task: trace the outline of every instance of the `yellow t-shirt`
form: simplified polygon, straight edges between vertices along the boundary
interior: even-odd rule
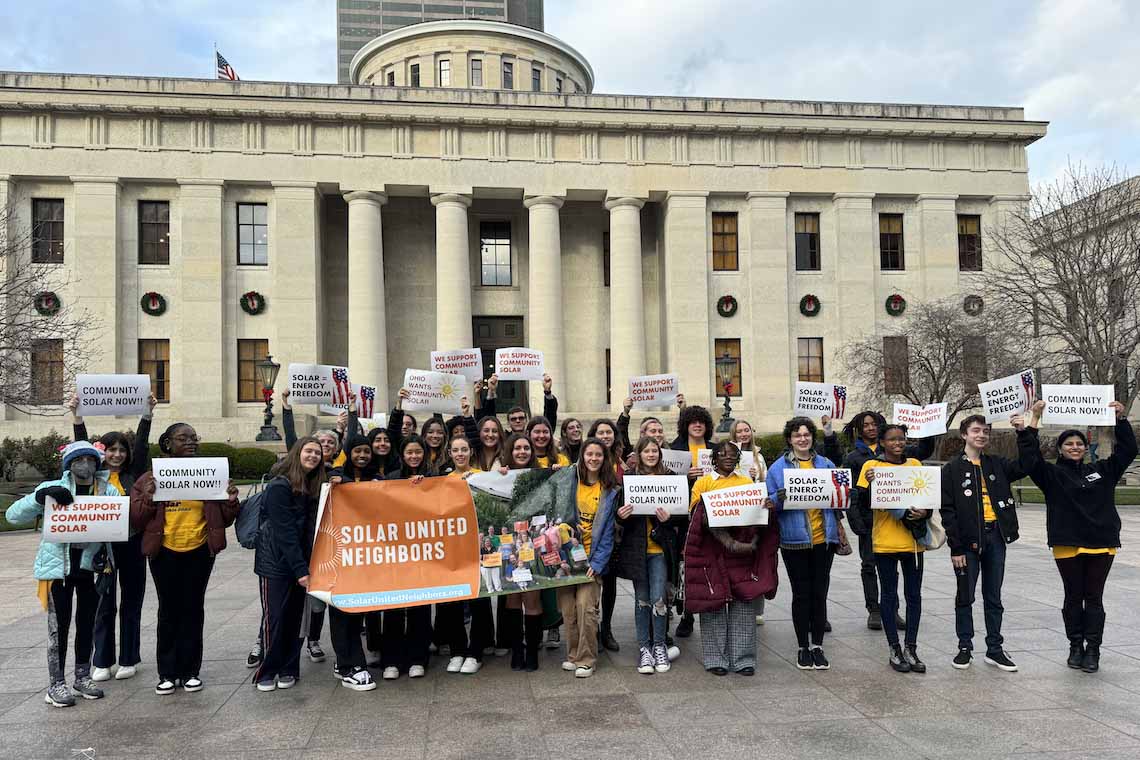
[[[555,465],[562,467],[568,466],[570,462],[567,456],[561,453],[556,453],[552,464],[550,456],[543,456],[535,458],[536,468],[545,469]]]
[[[811,530],[813,546],[825,543],[826,539],[825,525],[823,515],[821,509],[806,510]],[[798,460],[798,467],[801,469],[812,469],[814,464],[813,460]]]
[[[467,471],[461,472],[457,470],[453,470],[452,472],[448,473],[447,477],[456,477],[461,478],[466,476],[470,474],[482,472],[479,468],[470,467]]]
[[[697,467],[699,460],[699,451],[705,447],[697,445],[689,444],[689,449],[691,456],[691,467]]]
[[[593,522],[598,511],[601,494],[601,485],[599,481],[592,486],[582,483],[578,483],[577,494],[578,524],[581,535],[581,544],[589,554],[591,546]]]
[[[996,514],[993,508],[991,499],[986,486],[984,475],[979,477],[985,522],[991,522],[996,521]],[[980,467],[980,460],[970,460],[973,465]]]
[[[128,495],[125,491],[120,478],[120,474],[117,472],[110,472],[108,478],[108,482],[122,495]]]
[[[1068,559],[1073,558],[1081,554],[1107,554],[1111,556],[1115,556],[1117,552],[1116,548],[1092,548],[1069,546],[1054,546],[1052,550],[1055,559]]]
[[[726,477],[714,477],[715,473],[704,475],[697,479],[693,486],[690,507],[690,513],[700,501],[703,493],[743,485],[752,485],[753,481],[748,477],[735,472]]]
[[[651,533],[653,528],[653,523],[651,519],[647,517],[646,522],[647,554],[663,554],[663,549],[659,544],[653,540]]]
[[[185,552],[194,550],[206,543],[207,531],[203,502],[196,500],[166,502],[164,528],[163,547],[178,552]]]
[[[924,546],[917,542],[901,521],[894,518],[888,510],[873,510],[872,544],[874,553],[909,553],[924,551]],[[907,466],[921,466],[921,461],[909,457],[900,466],[881,460],[870,460],[864,466],[859,476],[858,487],[869,489],[870,484],[866,477],[869,470],[878,467]]]
[[[563,522],[558,526],[560,541],[560,545],[566,545],[569,541],[572,534],[572,530],[568,524]]]
[[[332,463],[332,467],[343,467],[347,460],[347,456],[342,449],[333,460]]]

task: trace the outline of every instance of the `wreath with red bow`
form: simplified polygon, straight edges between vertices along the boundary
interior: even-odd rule
[[[262,294],[256,291],[248,291],[241,296],[240,305],[243,311],[250,315],[257,315],[263,313],[266,307],[266,299]]]
[[[60,311],[62,304],[60,297],[54,291],[44,291],[37,294],[34,299],[34,307],[40,316],[52,316]]]
[[[167,308],[167,302],[163,295],[153,291],[144,294],[140,301],[140,306],[145,313],[150,316],[160,316],[166,312]]]

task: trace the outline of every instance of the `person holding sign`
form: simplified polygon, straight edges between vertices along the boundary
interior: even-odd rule
[[[685,400],[679,394],[678,403],[681,408],[678,420],[677,437],[671,442],[670,449],[677,451],[688,451],[692,460],[687,475],[691,490],[704,473],[699,464],[700,450],[710,448],[714,428],[711,414],[703,406],[682,406]],[[694,625],[693,613],[685,609],[676,629],[676,636],[683,639],[691,636]],[[688,535],[688,525],[683,527],[682,535]]]
[[[98,586],[110,584],[110,546],[105,543],[68,543],[47,541],[45,536],[41,541],[35,557],[33,574],[38,584],[37,594],[48,615],[48,661],[49,685],[44,702],[55,707],[67,707],[76,705],[75,696],[99,700],[105,694],[91,678],[91,659],[96,611],[99,601]],[[4,516],[13,526],[32,527],[43,514],[49,499],[60,505],[72,505],[75,496],[90,495],[117,496],[121,493],[108,481],[106,472],[98,469],[103,462],[103,452],[87,441],[78,441],[68,445],[62,452],[62,477],[39,484],[31,493],[10,504]],[[74,611],[75,627],[74,680],[70,690],[65,681],[68,637]]]
[[[974,629],[972,611],[977,583],[981,577],[986,633],[986,649],[985,662],[1007,672],[1017,671],[1017,666],[1003,650],[1001,589],[1005,568],[1006,546],[1019,538],[1018,522],[1010,484],[1026,476],[1018,462],[984,452],[991,439],[991,427],[983,415],[970,415],[960,422],[959,432],[964,442],[964,453],[942,467],[942,505],[940,511],[957,580],[955,619],[959,650],[952,662],[955,669],[968,669],[972,659]]]
[[[753,484],[751,479],[736,472],[739,461],[739,450],[731,441],[718,442],[712,449],[714,471],[698,479],[692,491],[690,522],[684,546],[686,613],[700,613],[703,664],[706,670],[722,677],[731,670],[745,676],[755,675],[756,650],[755,599],[763,596],[774,598],[777,585],[776,555],[779,541],[778,529],[774,526],[746,526],[726,528],[710,528],[702,494],[721,489]]]
[[[601,619],[598,633],[599,645],[609,651],[617,652],[621,647],[612,633],[612,620],[617,598],[616,575],[608,572],[601,576],[602,589],[601,604]],[[605,418],[596,420],[591,426],[587,434],[587,438],[600,440],[610,451],[610,460],[613,464],[617,480],[620,485],[624,474],[623,450],[617,435],[616,424]]]
[[[749,422],[741,419],[733,422],[729,434],[729,440],[733,442],[741,452],[743,465],[744,453],[750,454],[751,462],[747,468],[747,475],[755,482],[765,481],[768,469],[762,454],[755,443],[755,435],[752,427]]]
[[[1137,439],[1120,401],[1111,403],[1116,419],[1115,432],[1116,445],[1113,454],[1092,464],[1084,461],[1089,446],[1085,435],[1077,429],[1064,430],[1057,438],[1058,457],[1056,463],[1048,463],[1042,458],[1037,429],[1044,403],[1039,400],[1032,408],[1032,417],[1027,426],[1023,416],[1014,416],[1010,421],[1018,432],[1019,462],[1045,497],[1047,538],[1064,586],[1063,620],[1070,645],[1068,667],[1091,673],[1099,670],[1099,659],[1106,616],[1103,604],[1104,587],[1120,542],[1121,521],[1115,504],[1115,488],[1137,455]]]
[[[166,502],[153,500],[157,484],[151,471],[137,479],[131,493],[131,528],[143,532],[142,549],[149,562],[159,601],[157,628],[157,660],[159,680],[154,692],[159,695],[172,695],[179,680],[187,693],[203,689],[200,673],[205,616],[204,601],[216,554],[226,548],[226,530],[235,520],[240,510],[237,487],[229,480],[226,500],[186,499]],[[193,427],[185,423],[174,423],[159,437],[159,448],[167,457],[186,459],[187,471],[192,471],[200,440]]]
[[[798,646],[796,665],[801,670],[826,670],[831,667],[822,647],[827,621],[827,600],[833,556],[840,543],[839,524],[836,511],[832,509],[788,509],[784,508],[785,488],[785,471],[789,469],[835,469],[832,462],[814,451],[816,427],[808,417],[794,417],[785,424],[784,433],[787,450],[784,456],[773,462],[766,479],[768,493],[778,516],[781,555],[792,587],[792,615]]]
[[[917,654],[916,649],[922,602],[921,595],[924,543],[919,537],[927,535],[930,510],[914,509],[884,510],[874,510],[871,535],[876,566],[881,583],[880,600],[881,623],[890,648],[889,663],[896,672],[926,673],[926,667]],[[907,444],[906,428],[889,423],[880,429],[880,452],[877,458],[867,461],[862,470],[856,488],[862,503],[871,504],[871,487],[877,467],[921,466],[921,461],[906,456]],[[900,566],[902,570],[906,606],[905,649],[900,647],[896,618],[898,607],[898,575]]]

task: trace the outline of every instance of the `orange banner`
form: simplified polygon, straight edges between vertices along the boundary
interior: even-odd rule
[[[344,484],[329,488],[322,498],[310,569],[309,593],[345,611],[362,612],[474,598],[480,589],[480,562],[475,505],[465,481],[457,478],[431,478],[414,485],[409,481],[384,481]]]

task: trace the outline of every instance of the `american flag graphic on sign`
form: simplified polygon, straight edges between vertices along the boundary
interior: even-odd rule
[[[358,396],[358,416],[363,419],[371,419],[373,416],[376,391],[374,386],[361,385]]]
[[[845,416],[846,394],[846,386],[833,385],[833,397],[834,397],[832,418],[836,419],[841,419]]]
[[[221,54],[215,51],[216,56],[217,76],[218,79],[224,79],[234,81],[239,81],[239,78],[232,66],[228,62]]]
[[[332,371],[333,389],[333,404],[347,404],[349,395],[351,392],[351,386],[349,382],[347,368],[341,367],[333,367]]]
[[[851,483],[850,473],[846,470],[835,469],[831,471],[831,478],[834,491],[832,495],[831,503],[834,508],[843,509],[847,508],[850,499]]]
[[[1033,371],[1029,370],[1020,374],[1021,384],[1026,399],[1025,408],[1028,411],[1033,405],[1036,399],[1035,388],[1035,381]]]

